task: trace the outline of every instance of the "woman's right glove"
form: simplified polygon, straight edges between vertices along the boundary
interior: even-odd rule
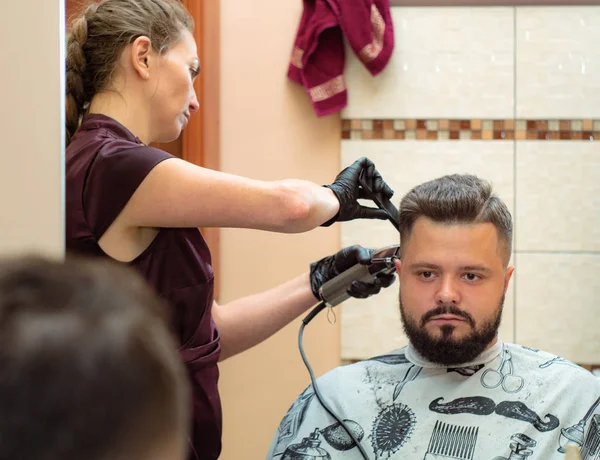
[[[386,199],[393,197],[394,191],[383,180],[381,174],[377,171],[373,162],[366,157],[362,157],[351,165],[342,170],[337,176],[333,183],[325,186],[333,191],[337,198],[340,204],[338,214],[321,226],[329,226],[335,222],[349,221],[356,219],[377,219],[384,220],[388,218],[387,212],[380,209],[363,206],[358,203],[358,199],[364,199],[368,198],[359,182],[359,177],[363,172],[363,178],[373,192],[380,193]]]

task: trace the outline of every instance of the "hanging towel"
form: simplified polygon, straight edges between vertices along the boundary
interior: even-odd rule
[[[344,36],[353,51],[372,75],[376,75],[384,69],[390,58],[394,47],[394,37],[389,0],[303,0],[303,11],[298,29],[288,73],[290,79],[304,86],[318,116],[324,116],[342,110],[347,105],[347,91],[343,75],[345,59]]]

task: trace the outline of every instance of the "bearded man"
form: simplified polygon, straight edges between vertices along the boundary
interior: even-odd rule
[[[584,369],[562,358],[542,351],[503,342],[498,336],[504,300],[514,269],[510,264],[512,248],[512,219],[506,205],[494,194],[490,183],[471,175],[449,175],[418,185],[402,198],[399,211],[401,250],[396,266],[400,287],[399,302],[400,314],[409,345],[385,355],[335,369],[318,379],[318,387],[331,413],[322,406],[311,385],[296,400],[283,419],[272,442],[267,459],[404,459],[487,459],[491,460],[535,458],[547,460],[564,458],[565,446],[570,443],[580,447],[583,460],[598,460],[600,453],[600,380]],[[343,427],[331,412],[343,421]]]

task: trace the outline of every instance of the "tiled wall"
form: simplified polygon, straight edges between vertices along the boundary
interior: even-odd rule
[[[347,78],[349,105],[343,114],[341,161],[344,165],[363,155],[372,158],[399,198],[414,185],[450,172],[474,173],[491,181],[514,215],[515,227],[513,263],[517,268],[506,299],[501,336],[505,340],[551,351],[583,364],[600,363],[600,203],[600,27],[600,7],[393,7],[396,41],[395,53],[385,72],[373,79],[348,50]],[[348,300],[341,310],[343,359],[361,359],[405,345],[399,317],[396,286],[369,300]],[[399,236],[388,222],[352,222],[341,225],[343,245],[358,243],[374,248],[397,242]]]

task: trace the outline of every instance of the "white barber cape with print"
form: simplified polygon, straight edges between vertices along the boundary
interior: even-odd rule
[[[389,354],[337,368],[317,380],[320,392],[336,414],[343,419],[358,439],[371,460],[425,459],[486,460],[520,459],[547,460],[564,458],[564,447],[568,442],[580,444],[582,460],[600,460],[600,379],[584,369],[562,358],[537,350],[499,341],[475,360],[459,367],[449,368],[430,363],[417,354],[410,345]],[[322,408],[310,385],[296,400],[283,419],[272,442],[266,459],[287,460],[315,460],[319,459],[362,460],[362,455],[342,427]]]

